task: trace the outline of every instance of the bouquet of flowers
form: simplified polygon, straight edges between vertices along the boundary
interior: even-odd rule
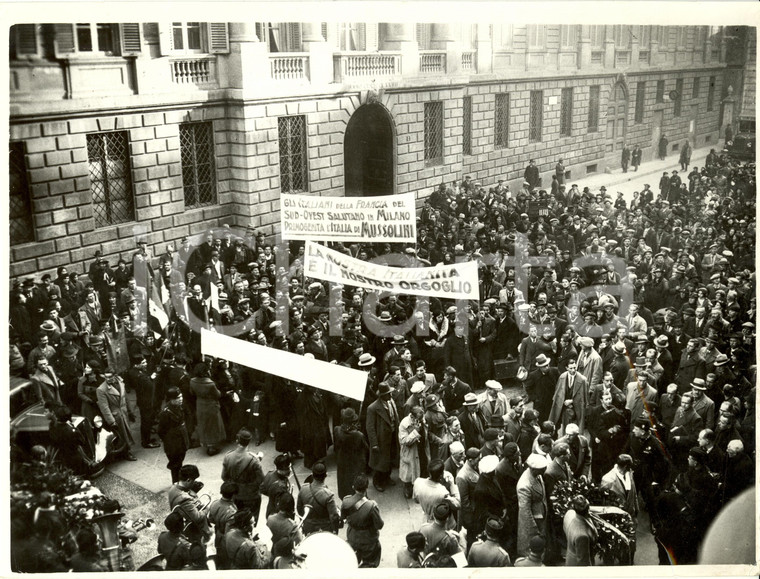
[[[598,539],[595,549],[595,554],[600,556],[606,564],[611,564],[615,561],[626,563],[630,560],[632,548],[635,543],[636,525],[631,516],[621,508],[620,500],[607,489],[603,489],[582,477],[581,478],[557,483],[550,498],[554,514],[562,519],[570,508],[572,499],[578,495],[582,495],[591,503],[590,516],[598,531]]]

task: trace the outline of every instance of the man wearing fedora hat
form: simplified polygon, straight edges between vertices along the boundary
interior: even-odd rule
[[[528,396],[528,402],[533,401],[533,409],[537,411],[542,420],[548,419],[551,408],[556,385],[559,378],[559,372],[556,367],[550,366],[550,360],[545,354],[541,353],[536,357],[535,362],[536,369],[530,372],[525,381],[525,389]]]
[[[366,429],[370,451],[369,465],[373,470],[373,484],[379,492],[383,492],[386,484],[394,485],[395,481],[391,477],[391,472],[394,464],[398,458],[399,449],[397,434],[400,421],[398,410],[395,403],[392,399],[393,388],[387,383],[381,383],[377,389],[378,398],[367,407]]]
[[[334,449],[337,463],[338,495],[344,497],[351,493],[353,482],[357,475],[364,472],[366,468],[367,443],[363,434],[359,429],[359,418],[354,408],[348,407],[341,410],[341,425],[334,427]]]
[[[465,446],[468,448],[472,447],[479,448],[483,445],[486,423],[479,411],[479,401],[477,395],[469,391],[464,397],[463,405],[464,409],[459,415],[460,425],[465,438]]]
[[[682,353],[677,371],[674,380],[678,387],[678,393],[682,394],[690,390],[691,384],[695,376],[699,375],[703,376],[706,372],[706,366],[699,354],[699,338],[691,338],[687,343],[686,347]]]
[[[702,419],[704,428],[713,430],[715,426],[715,402],[706,395],[706,384],[704,379],[695,377],[691,384],[692,389],[691,393],[693,400],[693,409]]]

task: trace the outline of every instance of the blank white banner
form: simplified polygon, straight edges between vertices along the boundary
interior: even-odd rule
[[[305,357],[300,355],[256,344],[207,330],[201,328],[201,347],[203,355],[212,356],[275,375],[360,401],[364,399],[367,378],[367,374],[362,371]]]

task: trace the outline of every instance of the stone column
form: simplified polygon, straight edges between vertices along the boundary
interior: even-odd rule
[[[417,76],[419,73],[419,50],[417,42],[415,39],[415,25],[410,23],[382,23],[380,26],[380,50],[397,51],[401,52],[401,71],[403,76]]]
[[[303,51],[309,53],[309,73],[310,83],[319,85],[331,83],[333,76],[332,50],[322,35],[320,22],[301,23],[301,33],[302,37]]]
[[[477,23],[476,54],[476,63],[477,73],[491,73],[493,70],[493,43],[490,34],[490,25],[487,23]]]
[[[229,24],[230,40],[230,54],[227,60],[228,69],[227,71],[230,87],[240,89],[254,89],[264,79],[269,79],[270,75],[267,45],[257,37],[254,23],[233,22]]]

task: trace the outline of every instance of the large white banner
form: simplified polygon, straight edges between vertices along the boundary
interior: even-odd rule
[[[310,195],[282,194],[280,207],[282,239],[287,240],[341,241],[352,242],[408,242],[412,243],[416,241],[416,217],[414,193],[375,197],[321,197]]]
[[[369,289],[414,295],[429,296],[451,299],[479,300],[478,265],[475,261],[454,264],[420,268],[402,268],[379,265],[357,259],[307,240],[305,252],[305,276]]]
[[[300,355],[256,344],[207,330],[201,328],[201,348],[203,355],[224,359],[248,367],[357,400],[363,401],[368,375],[362,371],[305,357]]]

